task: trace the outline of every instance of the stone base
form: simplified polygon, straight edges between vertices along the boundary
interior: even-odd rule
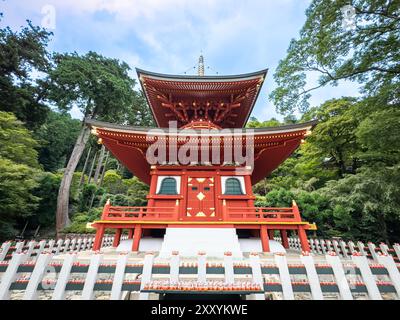
[[[231,251],[234,258],[241,258],[243,257],[238,238],[235,228],[167,228],[166,231],[160,253],[160,257],[170,257],[172,251],[179,251],[180,256],[185,257],[197,257],[198,251],[205,251],[208,257],[213,257],[220,258],[224,256],[224,252]]]

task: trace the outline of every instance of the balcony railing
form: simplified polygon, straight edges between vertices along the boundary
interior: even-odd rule
[[[295,201],[292,202],[292,207],[284,207],[280,208],[276,207],[231,207],[223,206],[222,208],[223,220],[228,221],[243,221],[276,222],[301,222],[301,217],[299,209]]]
[[[129,221],[136,220],[177,220],[177,209],[174,207],[139,207],[117,206],[111,206],[106,204],[103,210],[102,219],[103,220]]]
[[[294,201],[292,207],[279,208],[275,207],[234,207],[222,206],[222,221],[229,221],[276,222],[297,222],[301,221],[300,211]],[[118,206],[111,206],[108,201],[103,210],[102,220],[115,221],[135,221],[139,220],[146,221],[158,220],[165,221],[175,221],[179,220],[179,214],[178,210],[179,206],[167,207],[140,207]]]

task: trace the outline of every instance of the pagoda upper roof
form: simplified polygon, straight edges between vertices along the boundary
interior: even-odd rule
[[[223,128],[239,128],[245,125],[253,108],[268,70],[266,69],[257,72],[237,75],[211,76],[176,75],[162,74],[136,69],[140,83],[144,92],[157,124],[160,127],[168,127],[169,121],[177,121],[179,127],[194,121],[203,120],[210,121]]]
[[[254,166],[251,178],[253,184],[259,181],[276,169],[281,163],[289,157],[300,144],[305,137],[310,133],[312,128],[316,125],[316,121],[310,121],[308,122],[274,127],[258,128],[248,128],[236,129],[230,133],[224,130],[211,130],[208,132],[202,132],[203,127],[192,126],[189,130],[195,130],[200,139],[207,137],[211,141],[221,141],[221,150],[223,150],[225,145],[223,138],[227,136],[232,138],[234,144],[246,144],[246,136],[251,136],[254,149]],[[167,130],[156,128],[135,127],[122,125],[118,125],[94,120],[86,120],[87,125],[91,127],[93,131],[101,140],[101,141],[122,164],[141,180],[146,183],[150,182],[150,165],[146,158],[147,149],[155,142],[153,141],[160,139],[166,143],[166,148],[169,148],[169,143],[181,135],[186,137],[188,136],[187,129]],[[225,154],[221,152],[220,164],[224,163]],[[182,144],[187,143],[185,140]]]

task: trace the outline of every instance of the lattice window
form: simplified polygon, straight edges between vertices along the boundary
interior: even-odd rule
[[[235,178],[228,178],[225,183],[225,194],[228,195],[240,195],[244,194],[239,179]]]
[[[159,192],[158,193],[158,194],[165,195],[174,195],[178,194],[177,191],[177,186],[176,179],[171,177],[167,177],[162,180]]]

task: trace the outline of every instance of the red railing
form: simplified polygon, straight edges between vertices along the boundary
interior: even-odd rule
[[[292,207],[281,208],[273,207],[229,207],[223,206],[223,214],[224,220],[229,221],[277,221],[296,222],[301,221],[300,213],[296,203],[294,201]]]
[[[292,207],[283,208],[269,207],[228,207],[225,205],[222,206],[222,221],[274,221],[279,222],[283,221],[288,222],[298,222],[302,220],[297,205],[293,203]],[[102,220],[129,221],[136,220],[154,220],[175,221],[179,219],[178,206],[168,207],[139,207],[117,206],[111,206],[108,201],[103,210]]]
[[[178,214],[177,207],[139,207],[117,206],[111,206],[108,201],[103,210],[102,220],[115,220],[119,221],[130,220],[178,220]]]

